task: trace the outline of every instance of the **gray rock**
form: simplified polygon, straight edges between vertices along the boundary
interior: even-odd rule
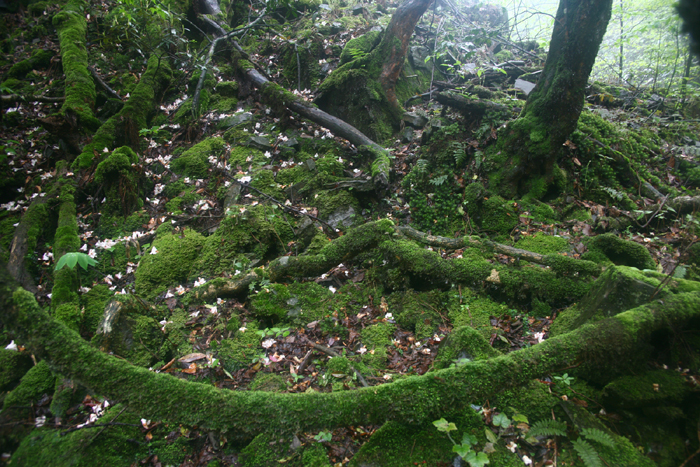
[[[237,183],[233,183],[232,185],[228,187],[224,202],[224,211],[234,204],[236,204],[240,196],[241,190],[241,185]]]
[[[406,127],[401,133],[401,141],[404,143],[409,143],[413,141],[414,137],[414,132],[413,128],[409,127]]]
[[[402,120],[408,125],[414,128],[420,129],[424,127],[428,122],[428,118],[413,112],[407,112],[402,116]]]
[[[261,150],[262,151],[268,151],[272,149],[272,146],[267,138],[262,136],[252,136],[245,144],[246,146]]]
[[[432,66],[431,59],[426,62],[426,58],[431,54],[428,48],[420,46],[411,46],[409,57],[413,66],[419,68],[430,69]]]
[[[316,165],[314,160],[312,159],[307,159],[304,163],[304,164],[309,171],[313,171],[316,169]]]
[[[338,209],[328,217],[327,222],[330,225],[336,230],[339,226],[348,227],[352,226],[355,214],[355,209],[351,206],[345,208],[340,208]]]
[[[284,141],[279,144],[279,147],[286,147],[291,148],[295,150],[299,150],[300,144],[296,138],[288,138],[287,141]]]
[[[252,120],[253,116],[251,112],[246,112],[238,114],[232,116],[221,119],[218,123],[218,128],[223,130],[243,124],[248,122]]]

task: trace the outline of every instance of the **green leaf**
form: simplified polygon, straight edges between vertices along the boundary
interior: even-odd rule
[[[498,439],[494,433],[489,428],[485,428],[485,434],[488,441],[495,444],[496,442],[497,444]]]
[[[493,417],[493,418],[492,422],[494,426],[499,426],[504,429],[508,428],[511,424],[511,422],[509,418],[503,413],[500,413]]]
[[[529,423],[528,419],[525,415],[518,413],[517,413],[513,416],[513,420],[514,422]]]
[[[460,457],[464,459],[469,454],[467,453],[473,452],[470,445],[453,445],[452,450],[453,452],[457,453]]]
[[[482,467],[487,464],[489,464],[489,460],[486,454],[482,452],[477,453],[471,450],[464,459],[471,467]]]
[[[470,445],[468,446],[476,445],[478,441],[476,437],[467,433],[464,433],[462,440],[462,444],[465,445]]]
[[[442,419],[433,422],[434,425],[439,431],[448,433],[448,432],[457,430],[455,423],[449,422],[444,418],[440,418]]]
[[[610,447],[614,447],[615,443],[612,437],[607,433],[599,429],[593,428],[584,428],[580,433],[589,440],[595,441],[606,446]]]
[[[577,453],[581,458],[587,467],[603,467],[599,456],[595,449],[586,441],[580,438],[572,442],[573,446]]]
[[[527,435],[531,437],[542,436],[548,437],[557,436],[565,436],[567,427],[566,423],[554,420],[541,420],[532,425],[532,426]]]

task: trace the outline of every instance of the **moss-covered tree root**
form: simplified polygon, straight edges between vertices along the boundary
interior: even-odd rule
[[[123,107],[118,113],[107,120],[96,133],[91,143],[86,146],[73,164],[74,169],[86,169],[100,162],[105,155],[104,150],[109,150],[121,146],[128,146],[135,151],[139,152],[139,131],[146,127],[148,114],[152,111],[157,97],[170,82],[171,70],[166,58],[154,54],[149,58],[147,68],[136,87]]]
[[[76,131],[79,126],[83,126],[93,131],[100,127],[100,122],[93,114],[96,96],[95,86],[88,68],[88,57],[86,45],[86,35],[87,27],[85,15],[88,3],[84,0],[69,0],[64,6],[62,10],[54,16],[53,22],[56,27],[61,49],[62,66],[66,77],[65,82],[65,99],[61,111],[66,119]]]
[[[391,419],[405,423],[426,423],[441,417],[447,411],[468,407],[472,403],[485,400],[499,390],[521,386],[533,379],[561,369],[576,367],[576,376],[608,381],[622,373],[640,358],[640,348],[648,345],[651,335],[658,330],[679,327],[700,316],[700,292],[678,294],[662,302],[656,301],[508,355],[470,362],[457,368],[445,369],[383,385],[356,390],[330,393],[284,394],[220,390],[208,385],[177,379],[165,374],[157,374],[100,352],[81,339],[77,333],[50,318],[38,305],[32,294],[18,287],[2,264],[0,274],[0,306],[5,312],[1,319],[35,355],[48,361],[53,368],[105,397],[122,402],[144,417],[220,430],[242,437],[273,431],[291,433],[301,430],[327,429],[340,426],[378,424]]]
[[[505,245],[476,237],[467,236],[456,238],[450,238],[430,235],[416,230],[409,226],[401,226],[396,228],[406,236],[421,243],[447,249],[459,249],[469,247],[491,247],[495,252],[542,265],[549,266],[556,272],[573,274],[598,275],[601,271],[601,266],[591,261],[580,260],[570,257],[559,255],[545,255]]]

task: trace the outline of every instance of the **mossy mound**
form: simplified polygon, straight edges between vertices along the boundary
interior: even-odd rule
[[[303,283],[295,282],[289,285],[274,284],[253,296],[250,302],[250,309],[258,319],[263,320],[267,323],[272,324],[279,322],[290,322],[297,326],[304,326],[310,322],[321,319],[330,313],[328,299],[333,295],[328,289],[314,282],[307,282]]]
[[[106,197],[106,204],[103,208],[103,215],[121,214],[126,217],[142,205],[141,192],[143,185],[140,181],[139,172],[134,165],[138,162],[138,155],[126,145],[114,150],[110,155],[97,165],[95,172],[95,182],[104,185]]]
[[[212,137],[204,140],[187,150],[180,156],[172,161],[171,165],[173,172],[189,177],[200,179],[207,177],[210,169],[209,157],[213,157],[218,160],[226,152],[226,144],[223,138],[217,137]]]
[[[259,326],[254,322],[248,322],[243,330],[239,330],[233,338],[221,340],[218,350],[218,355],[224,368],[228,371],[232,373],[248,366],[253,363],[253,359],[265,357],[260,345],[262,338],[256,332]]]
[[[278,374],[274,373],[270,373],[258,372],[250,385],[250,390],[272,392],[280,392],[286,390],[287,386],[284,378]]]
[[[522,249],[545,255],[558,253],[568,251],[569,247],[568,241],[562,237],[544,234],[544,233],[539,232],[532,236],[524,236],[519,239],[515,246]]]
[[[388,300],[389,308],[393,313],[398,324],[404,329],[414,332],[417,339],[422,339],[430,337],[435,333],[439,325],[443,322],[443,318],[441,314],[446,315],[448,311],[444,305],[449,301],[446,293],[437,291],[424,293],[417,293],[411,290],[403,292],[392,293]]]
[[[38,401],[44,394],[54,394],[55,378],[46,361],[41,361],[30,369],[21,379],[20,384],[7,395],[3,402],[3,409],[8,409],[12,407],[27,407]]]
[[[224,272],[233,273],[237,271],[242,271],[252,262],[260,261],[268,255],[286,251],[287,243],[294,239],[294,233],[288,223],[284,220],[280,211],[272,207],[263,205],[251,206],[242,206],[234,205],[229,208],[229,215],[222,220],[216,232],[205,239],[201,238],[202,246],[200,254],[196,255],[192,270],[199,275],[211,276],[218,275]]]
[[[153,244],[153,249],[144,254],[135,273],[135,287],[138,294],[148,298],[153,298],[165,290],[170,286],[184,282],[188,279],[192,264],[197,259],[205,243],[205,238],[196,231],[187,229],[181,234],[166,232],[160,230]]]
[[[24,352],[13,351],[4,349],[0,349],[0,391],[8,391],[12,389],[18,384],[20,380],[32,366],[32,361],[30,355]]]
[[[656,266],[648,250],[640,244],[622,239],[611,233],[588,238],[583,241],[589,250],[582,255],[582,259],[598,262],[609,262],[618,265],[635,267],[639,269],[655,269]]]
[[[435,359],[433,365],[435,369],[449,368],[452,364],[457,364],[468,361],[491,358],[501,354],[488,344],[488,342],[481,333],[470,326],[462,326],[452,330],[450,334],[441,345],[438,354]]]

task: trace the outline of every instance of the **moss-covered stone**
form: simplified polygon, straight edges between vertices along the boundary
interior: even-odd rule
[[[515,246],[525,250],[546,255],[568,251],[569,247],[567,239],[560,237],[539,232],[532,236],[524,236],[519,239]]]
[[[304,326],[310,322],[321,319],[330,312],[328,308],[329,304],[328,299],[333,295],[328,289],[314,282],[295,282],[289,285],[275,284],[251,297],[250,308],[256,317],[270,324],[281,322],[290,322],[298,326]]]
[[[656,269],[655,264],[648,250],[643,246],[635,242],[624,240],[611,233],[607,233],[593,237],[589,237],[583,241],[589,250],[581,256],[585,259],[598,262],[604,262],[608,261],[618,265],[635,267],[639,269]]]
[[[137,294],[147,297],[155,297],[170,286],[184,282],[188,279],[193,263],[199,256],[200,250],[204,247],[205,239],[202,235],[188,228],[180,235],[173,233],[159,233],[153,243],[153,249],[143,256],[135,273],[135,286]]]
[[[485,359],[499,355],[500,353],[491,347],[482,334],[470,326],[462,326],[452,330],[450,334],[441,345],[438,353],[432,366],[436,369],[448,368],[453,364],[457,364],[472,360]]]
[[[685,379],[679,372],[672,370],[656,370],[646,372],[641,375],[635,375],[625,376],[614,381],[605,386],[602,395],[602,403],[607,407],[624,409],[665,405],[677,405],[692,392]]]
[[[95,181],[103,185],[106,197],[106,203],[103,207],[102,213],[107,216],[116,214],[126,217],[143,204],[141,199],[143,184],[139,183],[140,175],[136,165],[138,161],[138,156],[130,147],[123,146],[114,150],[108,157],[98,164],[95,173]]]
[[[287,388],[285,379],[277,373],[270,373],[258,372],[254,378],[250,385],[250,390],[264,391],[269,392],[279,392],[283,391]]]
[[[213,157],[220,158],[226,152],[226,143],[221,137],[214,137],[206,139],[187,150],[179,157],[172,161],[171,166],[175,173],[194,178],[204,178],[208,175],[210,168],[209,157]]]
[[[233,338],[222,340],[219,346],[218,355],[221,360],[223,367],[230,372],[235,372],[252,364],[254,359],[264,356],[260,345],[262,338],[256,333],[258,326],[256,322],[248,322],[245,326],[245,331],[238,331]]]
[[[518,215],[514,207],[514,203],[507,201],[499,196],[493,196],[483,202],[483,209],[481,221],[481,228],[486,231],[504,235],[508,234],[518,225]]]

